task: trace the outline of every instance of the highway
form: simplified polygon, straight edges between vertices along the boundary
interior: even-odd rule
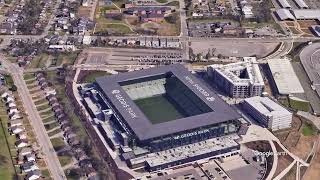
[[[11,75],[15,85],[17,86],[18,92],[21,99],[26,112],[28,116],[28,119],[33,128],[33,131],[35,134],[38,142],[44,155],[44,159],[53,179],[57,180],[61,180],[66,179],[64,172],[61,166],[55,150],[54,150],[48,135],[45,129],[41,118],[34,104],[25,82],[23,79],[23,70],[18,65],[9,63],[5,59],[5,57],[1,56],[1,61],[6,71],[8,71]]]

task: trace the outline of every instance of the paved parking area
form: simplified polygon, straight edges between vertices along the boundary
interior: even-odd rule
[[[97,65],[104,65],[108,64],[119,65],[123,64],[128,65],[134,65],[143,63],[153,63],[153,59],[154,60],[168,60],[177,61],[182,60],[182,51],[180,50],[165,50],[143,49],[133,49],[119,48],[115,49],[111,48],[101,48],[99,49],[89,50],[88,53],[89,54],[87,59],[85,63],[88,64]],[[145,62],[145,60],[148,60],[148,62]]]
[[[213,42],[192,42],[191,47],[193,50],[194,54],[203,53],[201,54],[206,55],[208,51],[208,49],[213,50],[211,49],[215,49],[214,53],[216,56],[220,54],[224,56],[241,57],[251,56],[264,57],[268,55],[270,53],[277,47],[278,43],[266,43],[252,42],[248,41],[248,42],[225,41],[222,39],[220,40],[216,40]]]

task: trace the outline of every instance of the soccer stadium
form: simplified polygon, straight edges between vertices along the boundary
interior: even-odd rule
[[[208,88],[181,65],[177,64],[176,65],[164,66],[137,71],[129,72],[111,76],[107,76],[96,78],[96,85],[99,92],[101,92],[103,99],[114,114],[111,118],[115,123],[121,132],[120,134],[126,134],[128,144],[134,145],[146,148],[153,152],[160,151],[217,137],[234,133],[238,131],[240,124],[239,119],[241,116],[235,111],[218,96]]]
[[[95,84],[84,84],[78,87],[82,102],[89,115],[89,119],[100,139],[108,151],[118,155],[130,168],[134,170],[138,168],[149,171],[155,171],[205,159],[226,158],[240,154],[239,135],[244,119],[229,105],[213,92],[201,81],[188,71],[182,64],[171,65],[129,72],[109,76],[97,77]]]

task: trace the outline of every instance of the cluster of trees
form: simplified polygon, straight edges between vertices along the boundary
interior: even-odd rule
[[[18,25],[18,30],[24,34],[31,34],[35,27],[35,25],[38,21],[38,19],[44,5],[42,1],[42,4],[41,1],[37,0],[30,0],[26,2],[26,4],[23,9],[22,13],[24,17],[23,21]]]
[[[33,54],[35,55],[43,52],[47,50],[48,46],[46,45],[45,44],[44,40],[35,41],[29,40],[16,40],[12,39],[11,42],[10,46],[7,47],[6,51],[10,53],[11,55],[16,57],[21,56],[27,56]]]

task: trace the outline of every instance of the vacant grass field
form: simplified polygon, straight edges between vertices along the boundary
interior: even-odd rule
[[[65,148],[66,145],[62,138],[54,138],[50,140],[52,141],[51,142],[53,146],[53,148],[56,150],[54,151],[58,151],[64,148]]]
[[[153,124],[156,124],[173,120],[178,119],[184,117],[182,113],[178,111],[176,107],[164,96],[157,96],[153,97],[136,100],[134,101],[136,104]]]
[[[41,54],[37,56],[36,56],[32,59],[31,64],[27,67],[30,68],[42,68],[46,67],[46,66],[49,56],[49,55],[44,53],[42,54]]]
[[[7,130],[6,125],[7,127],[7,121],[5,117],[1,116],[0,117],[1,122],[0,131],[0,142],[2,146],[0,148],[0,179],[6,180],[8,179],[9,180],[14,179],[15,175],[15,171],[11,157],[10,152],[10,150],[14,144],[14,137],[10,137]],[[8,139],[5,138],[9,137],[8,138]]]

